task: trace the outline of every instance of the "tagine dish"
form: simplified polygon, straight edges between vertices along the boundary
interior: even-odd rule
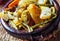
[[[19,31],[23,31],[23,30],[27,32],[32,32],[36,29],[40,28],[41,29],[45,27],[43,26],[45,26],[50,22],[57,17],[56,10],[52,1],[53,0],[15,0],[13,1],[7,5],[7,7],[3,9],[0,13],[0,18],[4,19],[7,23],[8,21],[9,26]]]

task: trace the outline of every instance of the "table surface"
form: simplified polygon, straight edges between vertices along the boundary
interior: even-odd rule
[[[0,41],[25,41],[14,37],[8,34],[7,32],[4,30],[3,26],[1,25],[1,22],[0,22]],[[60,6],[60,0],[57,0]],[[56,41],[60,41],[60,40],[58,40],[56,39]],[[58,33],[60,33],[60,31]],[[60,36],[58,36],[60,38]],[[52,40],[51,38],[50,40]],[[60,25],[59,25],[60,26]],[[54,41],[55,41],[55,40]]]

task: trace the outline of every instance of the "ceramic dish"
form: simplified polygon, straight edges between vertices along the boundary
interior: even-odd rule
[[[56,0],[53,0],[54,8],[55,6],[56,10],[57,17],[47,24],[47,25],[40,29],[41,28],[36,29],[32,32],[19,31],[15,29],[14,29],[8,25],[8,22],[4,21],[2,18],[0,19],[3,26],[5,28],[8,33],[18,38],[25,39],[29,39],[29,36],[31,39],[32,35],[34,37],[38,35],[43,35],[44,36],[52,32],[53,32],[53,30],[57,28],[58,23],[59,23],[60,16],[59,12],[60,14],[59,9],[60,9],[59,5]]]

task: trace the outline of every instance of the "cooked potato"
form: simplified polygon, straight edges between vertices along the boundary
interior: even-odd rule
[[[42,12],[41,13],[40,18],[43,19],[49,19],[51,16],[51,9],[48,7],[40,6],[42,7],[40,7]]]
[[[34,4],[30,4],[28,8],[27,8],[31,16],[35,23],[39,23],[40,22],[40,18],[39,18],[41,10],[40,12],[40,9]]]
[[[38,4],[46,4],[47,0],[38,0]]]

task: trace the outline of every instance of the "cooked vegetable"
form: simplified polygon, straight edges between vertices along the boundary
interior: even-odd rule
[[[39,18],[41,10],[40,12],[40,9],[34,4],[30,4],[28,8],[27,8],[31,16],[35,23],[39,23],[40,22],[40,18]]]
[[[3,15],[0,11],[0,18],[4,17],[3,16]]]
[[[34,30],[26,24],[25,23],[21,23],[28,28],[28,32],[32,32]]]
[[[4,14],[7,12],[3,11],[1,12],[0,13],[0,18],[2,18],[6,21],[8,21],[9,18],[8,18],[7,14]]]
[[[11,27],[17,30],[23,30],[28,32],[32,32],[34,30],[38,28],[43,28],[45,26],[51,21],[57,17],[56,12],[56,11],[52,2],[54,0],[14,0],[7,6],[9,7],[5,8],[6,9],[1,12],[0,13],[0,18],[2,18],[9,23]],[[13,9],[14,11],[12,11]],[[15,8],[15,6],[16,6],[16,7]],[[14,9],[15,9],[16,10],[14,10]]]
[[[55,8],[53,7],[51,7],[52,13],[53,15],[55,12]]]
[[[44,6],[40,7],[41,9],[41,13],[40,18],[43,19],[49,19],[51,16],[51,9],[49,7],[45,7]]]
[[[14,22],[13,21],[9,21],[9,23],[13,28],[18,29]]]
[[[21,15],[22,21],[26,23],[27,21],[27,16],[28,18],[27,13],[29,11],[26,10],[24,11],[23,11]]]
[[[18,18],[17,17],[15,18],[14,19],[13,21],[17,27],[19,24],[20,24]]]
[[[39,1],[37,0],[31,0],[29,1],[37,3]]]
[[[15,0],[9,4],[8,7],[8,8],[12,8],[18,4],[19,0]]]
[[[10,14],[13,13],[8,11],[7,15],[9,19],[14,19],[14,16]]]
[[[47,2],[47,0],[38,0],[38,4],[46,4]]]
[[[20,7],[26,7],[29,3],[30,5],[30,0],[21,0],[18,5]]]
[[[25,7],[32,3],[37,3],[38,0],[21,0],[18,5],[20,7]]]
[[[21,8],[17,10],[17,13],[18,17],[21,17],[21,15],[25,8]]]
[[[55,17],[50,18],[52,19],[46,20],[43,22],[36,24],[32,26],[33,29],[38,27],[42,28],[44,26],[49,22],[56,18],[57,17],[55,13],[54,16]]]

